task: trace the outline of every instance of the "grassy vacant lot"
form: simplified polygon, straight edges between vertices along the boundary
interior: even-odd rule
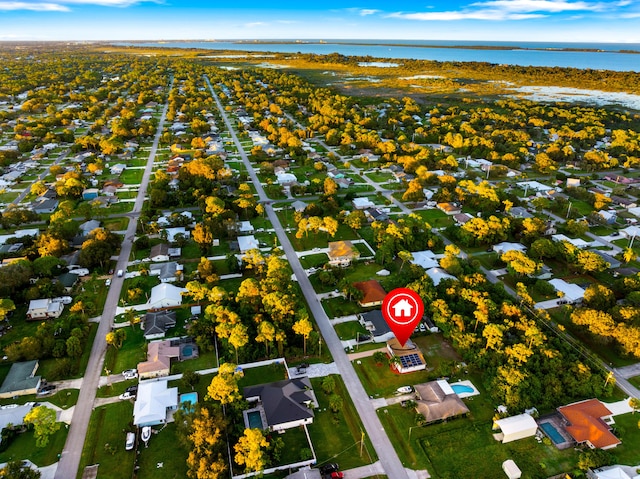
[[[295,250],[300,251],[307,251],[317,247],[326,248],[329,241],[350,240],[358,239],[357,234],[352,229],[345,225],[340,224],[334,237],[330,237],[327,233],[310,234],[299,239],[295,237],[295,232],[288,233],[291,242]]]
[[[208,351],[204,352],[200,351],[198,358],[174,363],[171,368],[171,373],[174,374],[181,373],[187,370],[195,371],[212,368],[217,366],[215,351]]]
[[[86,465],[100,464],[99,470],[107,474],[111,479],[127,478],[131,477],[136,456],[136,451],[125,451],[124,447],[127,431],[135,431],[132,425],[133,413],[133,403],[129,401],[123,401],[100,407],[94,410],[92,414],[81,459],[79,472],[83,470]]]
[[[322,300],[322,304],[329,318],[333,318],[356,314],[361,312],[364,310],[357,303],[346,298],[340,296]]]
[[[125,328],[127,336],[120,349],[109,346],[106,352],[104,367],[109,370],[114,374],[119,373],[126,369],[135,368],[139,362],[146,360],[146,342],[144,338],[144,331],[138,326],[131,326]]]
[[[341,396],[343,400],[342,410],[336,414],[332,413],[328,408],[329,396],[324,393],[321,386],[323,378],[311,379],[319,404],[319,408],[315,410],[315,416],[313,424],[309,426],[309,430],[317,457],[318,466],[328,462],[338,462],[343,470],[376,462],[377,458],[368,438],[365,438],[365,446],[360,456],[360,444],[363,428],[358,415],[347,392],[343,382],[339,376],[333,376],[336,383],[335,393]]]
[[[146,449],[141,441],[138,449],[140,452],[138,459],[139,468],[137,477],[140,479],[162,479],[183,478],[187,477],[187,470],[186,459],[188,455],[188,450],[178,439],[175,424],[169,424],[156,434],[153,433]],[[157,463],[163,463],[163,468],[157,468]],[[170,456],[167,455],[168,451],[170,451]]]
[[[37,447],[34,435],[33,430],[29,430],[21,434],[19,434],[6,450],[0,454],[0,463],[12,461],[29,460],[38,466],[45,466],[50,465],[58,461],[58,456],[62,452],[67,437],[68,429],[68,425],[62,424],[60,429],[49,438],[48,444],[44,447]]]
[[[350,322],[340,323],[335,325],[334,328],[336,332],[341,340],[345,340],[356,339],[357,333],[364,334],[368,334],[368,331],[357,321],[348,321]]]
[[[426,209],[428,210],[416,211],[416,213],[434,228],[441,228],[453,225],[453,219],[440,210],[436,209]]]
[[[402,386],[422,383],[433,379],[433,373],[427,370],[414,372],[405,374],[398,374],[392,371],[387,361],[378,367],[372,357],[365,357],[354,362],[354,367],[365,389],[370,396],[383,397],[391,396],[395,393],[396,389]]]
[[[308,255],[301,257],[300,260],[302,266],[307,269],[313,267],[317,267],[315,268],[321,267],[328,262],[328,257],[325,253],[316,254]]]
[[[244,369],[243,372],[244,376],[240,379],[239,383],[240,391],[244,387],[266,383],[283,380],[286,379],[286,372],[283,364],[270,364],[272,365],[263,366],[256,368],[252,368]]]

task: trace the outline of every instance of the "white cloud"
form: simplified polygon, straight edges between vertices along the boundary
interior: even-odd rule
[[[564,0],[489,0],[472,3],[458,10],[421,12],[410,13],[402,12],[391,13],[389,17],[413,20],[432,21],[477,20],[497,21],[512,20],[522,20],[547,17],[548,15],[566,12],[592,12],[609,11],[613,5],[609,3],[601,2],[574,1]],[[616,5],[622,7],[627,6],[630,0],[620,0]]]
[[[0,11],[26,10],[33,11],[52,12],[50,11],[67,12],[71,11],[70,6],[92,5],[96,6],[117,7],[126,7],[145,2],[162,4],[163,0],[59,0],[56,2],[38,2],[14,1],[6,1],[0,0]]]
[[[0,4],[0,11],[5,11],[24,10],[35,11],[50,12],[54,11],[61,12],[66,12],[71,10],[67,7],[56,3],[34,3],[20,2],[10,1],[6,2],[2,1]]]
[[[359,11],[359,15],[364,16],[373,15],[380,12],[380,10],[372,9],[362,9]]]
[[[521,20],[545,17],[547,15],[539,14],[523,14],[506,12],[495,9],[485,9],[487,10],[465,11],[451,11],[433,12],[411,13],[404,13],[400,12],[391,14],[388,17],[412,20],[433,21],[473,20],[485,20],[489,21],[512,20]]]
[[[252,28],[262,26],[267,24],[264,22],[252,22],[250,23],[246,23],[243,25],[247,28]]]
[[[510,12],[541,12],[556,13],[568,11],[600,11],[606,9],[607,5],[600,3],[592,3],[581,1],[575,2],[571,2],[564,0],[491,0],[491,1],[472,3],[470,7],[478,7],[484,9],[490,9],[494,8]]]

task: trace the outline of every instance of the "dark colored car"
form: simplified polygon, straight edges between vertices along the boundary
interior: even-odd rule
[[[328,463],[320,468],[321,475],[322,474],[330,474],[334,472],[339,471],[339,465],[336,463]]]
[[[137,393],[138,387],[137,385],[133,385],[135,386],[130,386],[126,388],[125,392],[127,392],[134,395]]]
[[[52,394],[54,390],[55,392],[56,386],[54,385],[47,385],[38,390],[36,396],[44,396],[50,394]]]

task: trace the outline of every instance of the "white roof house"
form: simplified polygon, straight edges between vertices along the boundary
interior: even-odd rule
[[[182,304],[182,293],[187,292],[187,288],[180,288],[169,283],[163,283],[153,287],[151,291],[151,295],[148,304],[150,308],[161,308],[165,307],[178,306]]]
[[[31,402],[25,403],[27,404],[17,406],[14,404],[6,406],[0,407],[0,431],[10,424],[15,427],[20,426],[24,423],[23,420],[27,413],[34,407],[35,403]]]
[[[564,294],[563,298],[572,303],[576,302],[580,302],[584,297],[585,290],[580,287],[579,285],[567,282],[561,279],[556,278],[549,281],[549,282],[556,290],[561,292]]]
[[[502,242],[493,246],[493,251],[499,254],[503,254],[509,251],[513,251],[514,250],[518,251],[525,252],[527,248],[523,245],[519,243],[506,242]]]
[[[185,227],[175,227],[173,228],[166,228],[165,230],[167,234],[167,241],[172,242],[176,241],[175,240],[176,235],[181,234],[185,236],[185,238],[189,238],[190,236],[189,230],[188,232]]]
[[[360,197],[362,198],[354,198],[352,202],[354,208],[359,209],[364,209],[374,207],[375,205],[370,199],[365,197]]]
[[[259,248],[259,243],[253,235],[246,236],[240,236],[237,238],[239,247],[241,253],[244,253],[249,250]]]
[[[254,228],[250,221],[240,221],[238,227],[238,231],[242,233],[252,233],[254,230]]]
[[[555,189],[543,184],[537,181],[526,181],[524,182],[518,182],[517,184],[520,188],[524,189],[528,189],[532,191],[545,193]]]
[[[640,479],[640,474],[637,474],[637,468],[628,466],[620,466],[619,465],[610,467],[597,469],[593,471],[595,479]]]
[[[592,246],[592,243],[581,239],[582,238],[575,238],[577,239],[570,238],[563,234],[555,234],[551,237],[554,242],[559,242],[566,241],[570,243],[578,248],[583,249],[587,247]]]
[[[494,424],[499,427],[503,435],[502,443],[505,443],[533,436],[537,433],[538,426],[534,418],[527,413],[505,418],[494,421]]]
[[[444,270],[438,267],[434,267],[425,271],[425,272],[432,280],[436,287],[442,280],[448,279],[452,279],[456,280],[457,278],[454,276],[449,274]]]
[[[413,260],[410,261],[411,263],[419,266],[426,270],[427,269],[436,268],[439,266],[439,262],[435,258],[435,254],[429,250],[412,252]]]
[[[141,427],[167,423],[167,412],[178,408],[178,388],[174,387],[169,389],[167,381],[143,381],[139,383],[137,397],[134,406],[134,425]]]
[[[281,185],[285,185],[295,183],[297,183],[297,178],[294,174],[290,173],[280,173],[276,175],[277,179],[277,183]]]

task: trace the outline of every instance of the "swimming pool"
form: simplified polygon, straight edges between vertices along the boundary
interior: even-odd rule
[[[473,393],[475,392],[474,388],[471,387],[466,385],[460,384],[451,384],[450,386],[456,394],[467,393]]]
[[[545,422],[538,425],[553,442],[555,445],[560,444],[566,442],[564,438],[552,423]]]
[[[197,392],[188,392],[190,393],[185,393],[180,395],[179,401],[181,406],[186,409],[186,404],[187,402],[191,404],[191,408],[195,407],[195,403],[196,405],[198,401],[198,396]]]
[[[247,413],[247,421],[250,429],[252,429],[257,428],[261,430],[263,429],[263,425],[260,412],[258,411],[250,411],[248,412]]]
[[[192,356],[193,354],[194,349],[193,346],[187,345],[188,346],[184,346],[181,353],[184,358],[188,358]]]

